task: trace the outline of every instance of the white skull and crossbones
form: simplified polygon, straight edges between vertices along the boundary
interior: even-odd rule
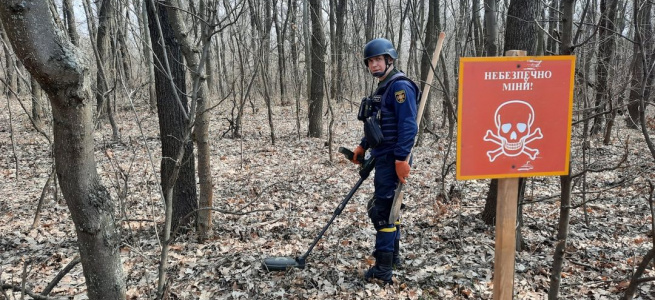
[[[532,161],[538,156],[539,150],[525,146],[535,140],[544,138],[539,127],[535,131],[530,130],[534,122],[535,116],[534,110],[530,104],[521,100],[513,100],[502,103],[497,109],[494,116],[496,128],[495,135],[491,130],[487,130],[484,140],[500,145],[498,149],[486,152],[490,162],[493,162],[496,158],[502,154],[512,157],[522,154],[527,154]]]

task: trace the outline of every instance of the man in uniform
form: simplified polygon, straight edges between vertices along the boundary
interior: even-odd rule
[[[371,74],[379,80],[378,86],[372,95],[363,99],[358,119],[364,122],[364,137],[354,151],[353,163],[359,163],[357,157],[364,157],[366,150],[371,149],[371,155],[375,157],[374,196],[368,204],[368,214],[377,232],[374,255],[377,262],[364,274],[367,280],[375,278],[387,283],[392,283],[392,267],[400,265],[399,250],[400,231],[399,220],[394,225],[388,222],[395,190],[399,181],[405,183],[410,171],[410,166],[406,159],[411,152],[418,129],[416,121],[419,90],[417,86],[393,65],[398,55],[390,40],[379,38],[369,41],[364,48],[364,62]]]

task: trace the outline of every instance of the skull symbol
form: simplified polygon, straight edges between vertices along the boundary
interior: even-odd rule
[[[513,100],[504,103],[498,107],[495,113],[494,119],[497,130],[497,135],[501,138],[505,154],[509,156],[515,156],[519,154],[523,151],[524,142],[529,133],[534,120],[534,112],[532,107],[526,102],[517,100]]]
[[[496,127],[496,132],[495,134],[489,129],[483,140],[494,142],[502,147],[495,150],[486,152],[492,162],[500,155],[504,154],[508,156],[517,156],[521,154],[527,154],[533,161],[539,152],[539,149],[532,149],[526,146],[526,145],[534,140],[544,138],[539,127],[532,133],[532,126],[534,122],[535,116],[534,110],[530,104],[521,100],[513,100],[502,103],[497,109],[494,116],[494,120]]]

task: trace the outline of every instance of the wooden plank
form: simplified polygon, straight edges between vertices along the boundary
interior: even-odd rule
[[[498,179],[498,189],[497,200],[495,250],[493,300],[507,300],[512,299],[513,294],[515,263],[515,248],[516,240],[515,236],[519,178],[507,178],[503,179]]]

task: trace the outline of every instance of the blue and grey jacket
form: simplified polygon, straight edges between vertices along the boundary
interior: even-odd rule
[[[395,69],[383,81],[378,84],[378,87],[371,97],[373,101],[372,114],[377,115],[384,139],[383,143],[371,150],[371,155],[375,157],[379,157],[386,154],[392,153],[396,160],[405,160],[413,147],[418,128],[416,121],[419,90],[418,86],[403,73]],[[369,145],[364,136],[360,144],[364,149],[368,149]]]

